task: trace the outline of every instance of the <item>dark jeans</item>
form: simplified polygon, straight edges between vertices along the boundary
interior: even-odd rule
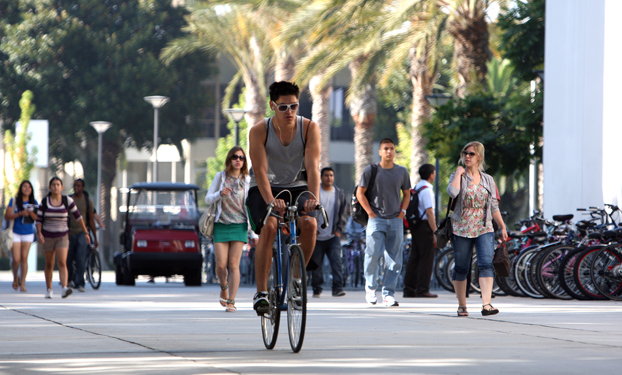
[[[84,277],[85,269],[85,265],[87,253],[87,247],[86,238],[84,233],[69,236],[69,246],[67,258],[68,280],[68,285],[73,281],[76,287],[85,287],[85,281]],[[74,273],[73,262],[75,262],[75,271]]]
[[[417,225],[412,234],[412,245],[406,268],[404,280],[404,294],[414,294],[419,295],[429,292],[434,263],[434,234],[427,221],[423,221]]]
[[[317,259],[321,259],[319,268],[311,272],[311,283],[314,292],[322,292],[323,276],[322,267],[325,254],[328,257],[329,263],[332,269],[333,280],[332,291],[337,292],[343,290],[343,277],[342,254],[341,242],[339,237],[336,236],[328,240],[323,241],[317,240],[315,245],[314,256],[317,256],[315,252],[319,252],[320,254]]]

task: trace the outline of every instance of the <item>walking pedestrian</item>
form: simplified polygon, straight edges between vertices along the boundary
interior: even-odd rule
[[[414,190],[418,193],[418,217],[422,219],[415,226],[410,228],[412,239],[412,245],[406,268],[404,280],[404,290],[403,294],[404,298],[416,297],[427,298],[434,298],[439,297],[435,294],[430,293],[430,285],[434,264],[434,252],[437,245],[434,233],[437,229],[436,220],[434,212],[435,210],[434,193],[432,184],[436,176],[435,166],[429,164],[424,164],[419,168],[420,182],[416,185]]]
[[[79,222],[71,215],[69,215],[69,246],[67,258],[68,270],[68,282],[72,288],[77,288],[79,292],[85,292],[85,282],[84,275],[89,242],[87,243],[84,232]],[[84,179],[76,179],[73,184],[74,192],[70,197],[73,199],[79,211],[86,222],[86,226],[90,229],[93,236],[94,244],[95,249],[98,245],[94,215],[95,211],[93,203],[85,189]]]
[[[13,231],[12,261],[11,266],[13,277],[13,289],[17,291],[18,287],[21,292],[27,292],[25,285],[26,277],[28,270],[28,256],[31,245],[34,241],[34,223],[38,215],[36,215],[38,204],[34,197],[34,191],[30,181],[24,180],[20,185],[15,199],[11,198],[5,214],[5,221],[14,220]]]
[[[348,213],[345,195],[343,190],[334,185],[334,170],[330,167],[324,167],[320,173],[321,182],[320,189],[320,203],[324,208],[329,219],[329,224],[325,229],[321,229],[321,225],[324,220],[321,216],[318,220],[318,230],[315,248],[312,257],[313,262],[319,267],[311,272],[311,282],[313,290],[313,297],[319,298],[322,292],[323,276],[323,272],[322,267],[325,254],[328,259],[332,270],[333,281],[332,282],[332,295],[338,297],[345,296],[343,274],[342,252],[341,241],[340,237],[345,228]]]
[[[404,226],[403,221],[410,198],[410,178],[407,169],[394,163],[395,151],[394,141],[386,137],[380,143],[379,154],[382,160],[378,164],[374,186],[369,186],[372,173],[372,165],[366,167],[361,177],[356,194],[358,200],[369,216],[366,232],[366,244],[364,269],[366,284],[366,301],[374,306],[377,302],[376,291],[378,286],[379,264],[379,258],[384,252],[384,275],[382,293],[384,306],[400,306],[394,297],[395,290],[402,265],[403,257],[402,247]],[[371,191],[371,199],[369,202],[365,194],[369,187]],[[400,190],[403,194],[400,201]]]
[[[72,198],[62,195],[63,185],[59,177],[51,177],[49,184],[49,194],[42,200],[40,208],[37,215],[37,228],[39,235],[38,240],[43,246],[45,258],[45,269],[46,291],[45,298],[49,299],[52,298],[52,278],[55,259],[57,263],[62,290],[62,299],[72,294],[72,289],[68,287],[67,282],[68,277],[67,272],[67,256],[69,244],[68,231],[69,233],[68,220],[69,213],[73,215],[80,225],[83,232],[84,232],[86,241],[90,243],[90,238],[81,215]]]
[[[214,235],[213,239],[216,267],[216,273],[221,287],[220,302],[227,312],[236,312],[235,300],[240,282],[240,262],[243,251],[243,247],[248,238],[249,226],[245,203],[248,193],[250,180],[245,153],[241,147],[235,146],[228,152],[225,163],[225,170],[216,174],[205,199],[206,204],[217,204],[214,228]],[[256,246],[257,236],[251,230],[252,245]]]
[[[494,279],[493,257],[494,253],[494,232],[492,222],[493,218],[501,230],[503,242],[507,239],[506,227],[499,210],[496,185],[492,176],[485,173],[485,149],[482,143],[473,140],[463,147],[457,170],[451,174],[447,191],[450,197],[456,200],[455,208],[451,216],[453,234],[452,241],[455,263],[453,282],[458,302],[458,316],[468,316],[466,301],[467,281],[467,276],[474,246],[476,251],[479,271],[479,281],[483,306],[481,313],[485,316],[496,314],[500,311],[491,305],[491,298]]]

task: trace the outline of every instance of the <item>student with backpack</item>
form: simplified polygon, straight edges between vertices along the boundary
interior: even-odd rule
[[[62,299],[72,294],[72,289],[67,286],[67,256],[69,244],[68,232],[69,232],[68,220],[69,214],[73,215],[80,225],[82,230],[85,234],[86,241],[90,243],[90,238],[81,215],[72,198],[62,195],[63,184],[59,177],[51,177],[49,184],[50,193],[42,200],[40,208],[37,214],[37,222],[38,240],[43,246],[45,258],[45,268],[44,272],[46,281],[46,290],[45,299],[52,299],[52,280],[55,257],[57,262],[62,290]]]
[[[439,297],[429,291],[434,262],[434,251],[437,245],[434,233],[437,229],[436,220],[434,212],[435,208],[433,182],[436,176],[435,166],[429,164],[424,164],[419,169],[420,181],[411,192],[411,202],[408,209],[406,218],[412,237],[412,245],[405,272],[403,298],[419,297],[424,298],[434,298]]]
[[[379,259],[381,255],[385,254],[384,267],[384,276],[382,294],[384,306],[400,306],[394,296],[399,274],[402,268],[403,254],[402,250],[404,226],[403,221],[410,198],[410,177],[407,169],[394,163],[395,153],[395,145],[391,139],[385,138],[380,143],[379,154],[381,158],[381,162],[377,164],[377,174],[373,186],[371,182],[373,165],[366,167],[361,176],[356,193],[357,198],[363,208],[367,213],[369,218],[366,230],[366,244],[364,265],[366,298],[367,303],[374,305],[378,302],[376,292],[378,287]],[[368,199],[367,190],[372,190]]]

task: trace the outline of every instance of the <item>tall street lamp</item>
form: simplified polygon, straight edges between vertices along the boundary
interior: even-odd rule
[[[451,95],[440,93],[434,93],[429,95],[425,95],[426,99],[433,108],[437,109],[442,106],[448,103],[452,99]],[[436,176],[435,179],[435,216],[439,221],[440,201],[440,193],[439,189],[440,183],[440,175],[439,171],[440,169],[440,165],[439,158],[436,156],[435,161]]]
[[[163,96],[148,96],[143,99],[148,102],[153,106],[154,110],[154,142],[153,149],[154,157],[153,172],[152,181],[157,182],[158,180],[158,160],[157,156],[158,142],[158,133],[159,119],[158,115],[159,109],[165,105],[169,101],[169,97]]]
[[[97,131],[98,135],[98,159],[97,180],[97,184],[96,207],[97,211],[101,216],[101,188],[102,166],[102,145],[103,133],[107,131],[112,124],[110,122],[100,121],[94,121],[89,124]]]
[[[234,134],[235,144],[237,147],[239,144],[239,122],[241,122],[247,112],[246,110],[237,108],[229,108],[222,111],[226,114],[235,122],[235,130]]]

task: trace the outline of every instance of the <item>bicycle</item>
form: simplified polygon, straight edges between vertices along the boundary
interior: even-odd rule
[[[98,250],[91,244],[87,245],[89,250],[86,259],[86,268],[85,266],[86,273],[85,277],[89,282],[93,289],[96,290],[100,288],[101,282],[101,275],[102,271],[101,266],[101,258]]]
[[[289,341],[293,352],[297,353],[301,350],[305,334],[307,303],[307,287],[306,266],[303,252],[297,241],[298,200],[304,193],[308,193],[319,201],[311,191],[305,191],[298,196],[292,205],[288,204],[283,217],[275,215],[279,220],[277,233],[273,247],[272,264],[268,278],[268,297],[269,305],[268,312],[261,315],[261,325],[264,344],[267,349],[273,349],[277,341],[281,311],[287,311]],[[289,190],[283,190],[277,194],[273,201],[268,206],[267,212],[263,222],[265,226],[273,210],[275,200],[285,192],[289,193],[291,203],[293,198]],[[319,204],[314,208],[320,211],[324,219],[322,230],[328,225],[328,219],[324,208]],[[287,247],[287,252],[283,252],[283,243],[281,233],[287,231],[289,236],[289,243]]]

